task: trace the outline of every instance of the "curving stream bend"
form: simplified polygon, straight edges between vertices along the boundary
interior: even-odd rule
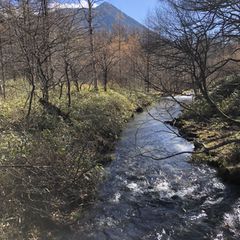
[[[99,199],[93,208],[88,211],[79,223],[80,233],[73,239],[88,240],[198,240],[204,239],[223,240],[240,240],[240,189],[235,186],[225,184],[216,176],[216,171],[208,166],[189,163],[189,154],[179,155],[165,160],[157,161],[156,159],[183,151],[192,152],[193,145],[177,135],[177,130],[162,123],[162,121],[169,120],[173,117],[177,117],[181,112],[180,106],[169,99],[165,98],[148,112],[137,115],[135,119],[129,123],[124,131],[116,149],[116,159],[107,170],[107,176],[99,191]],[[179,97],[182,102],[190,97]]]

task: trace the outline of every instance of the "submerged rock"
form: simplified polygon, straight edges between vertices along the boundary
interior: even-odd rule
[[[138,106],[135,111],[138,113],[143,113],[144,111],[144,109],[142,107]]]

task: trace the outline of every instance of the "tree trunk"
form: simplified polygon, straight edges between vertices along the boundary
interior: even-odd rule
[[[59,99],[61,99],[62,98],[63,90],[64,83],[60,83],[60,90]]]
[[[145,84],[146,92],[149,93],[150,89],[150,56],[147,52],[147,69],[146,76],[146,80]]]
[[[31,113],[32,107],[32,105],[33,99],[35,90],[35,86],[33,81],[32,83],[32,87],[30,95],[28,109],[27,117],[28,119]]]
[[[89,0],[88,1],[88,20],[87,18],[89,31],[90,49],[91,57],[93,74],[94,90],[97,91],[98,91],[98,81],[97,76],[96,63],[95,50],[94,43],[93,28],[92,24],[93,20],[92,11],[93,5],[91,1]]]
[[[71,105],[71,84],[68,71],[69,65],[66,61],[65,63],[65,73],[66,77],[67,89],[68,105],[69,108]]]
[[[104,73],[104,91],[107,92],[107,88],[108,78],[108,70],[105,70]]]
[[[2,39],[0,35],[0,55],[1,71],[1,78],[2,82],[1,80],[2,83],[0,84],[1,89],[0,89],[2,93],[4,100],[6,97],[6,93],[5,78],[5,72],[4,65],[3,52]]]

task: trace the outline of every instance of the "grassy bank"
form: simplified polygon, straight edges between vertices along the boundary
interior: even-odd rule
[[[218,168],[220,176],[226,180],[240,185],[240,146],[239,142],[240,138],[240,128],[238,124],[227,122],[220,118],[216,111],[212,108],[203,99],[199,99],[194,101],[193,105],[190,107],[196,111],[185,111],[181,119],[176,122],[183,136],[195,143],[196,152],[193,157],[193,161],[205,162]],[[219,83],[211,93],[212,98],[216,101],[218,106],[227,114],[238,121],[240,118],[240,90],[239,77],[232,76],[224,79]]]
[[[110,161],[114,159],[113,152],[115,143],[119,136],[124,125],[132,116],[135,109],[150,104],[153,98],[140,93],[125,91],[112,91],[95,93],[84,90],[72,94],[72,105],[69,110],[66,97],[59,98],[53,91],[51,95],[51,103],[67,115],[65,119],[56,114],[51,113],[41,106],[37,95],[34,102],[31,117],[26,121],[26,86],[12,83],[12,87],[8,86],[7,100],[0,102],[0,127],[1,131],[0,140],[0,172],[0,194],[1,208],[0,212],[1,220],[0,225],[1,239],[15,240],[28,239],[58,239],[57,234],[61,228],[61,237],[63,231],[68,232],[74,224],[81,216],[81,211],[93,203],[95,198],[96,189],[104,174],[104,166]]]

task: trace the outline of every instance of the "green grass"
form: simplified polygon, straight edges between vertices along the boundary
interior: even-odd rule
[[[8,83],[7,99],[0,102],[0,127],[1,131],[0,140],[0,164],[7,167],[0,167],[0,195],[1,207],[0,214],[1,220],[0,225],[1,239],[55,239],[50,234],[59,226],[72,224],[77,220],[75,216],[81,217],[81,210],[91,205],[94,201],[96,189],[104,174],[104,165],[111,159],[109,155],[113,152],[116,141],[119,137],[124,124],[129,120],[137,106],[145,106],[151,103],[155,96],[149,97],[142,93],[131,92],[124,90],[110,90],[106,93],[102,91],[97,93],[84,90],[79,93],[72,91],[72,105],[70,110],[67,106],[67,99],[65,95],[59,100],[58,95],[58,89],[52,90],[50,96],[50,101],[64,112],[69,114],[71,124],[58,116],[48,114],[38,102],[40,93],[36,92],[31,117],[26,121],[27,105],[26,101],[28,88],[23,81]],[[46,228],[45,221],[50,228]]]
[[[230,76],[225,79],[218,81],[216,86],[212,90],[210,93],[210,97],[214,100],[220,109],[226,114],[235,119],[240,119],[240,110],[239,106],[240,102],[240,76]],[[193,111],[185,111],[185,118],[195,119],[196,121],[200,121],[199,115],[207,119],[215,121],[218,116],[216,110],[208,104],[204,97],[193,102],[192,107],[198,114],[194,114]],[[220,119],[221,121],[224,119]]]

